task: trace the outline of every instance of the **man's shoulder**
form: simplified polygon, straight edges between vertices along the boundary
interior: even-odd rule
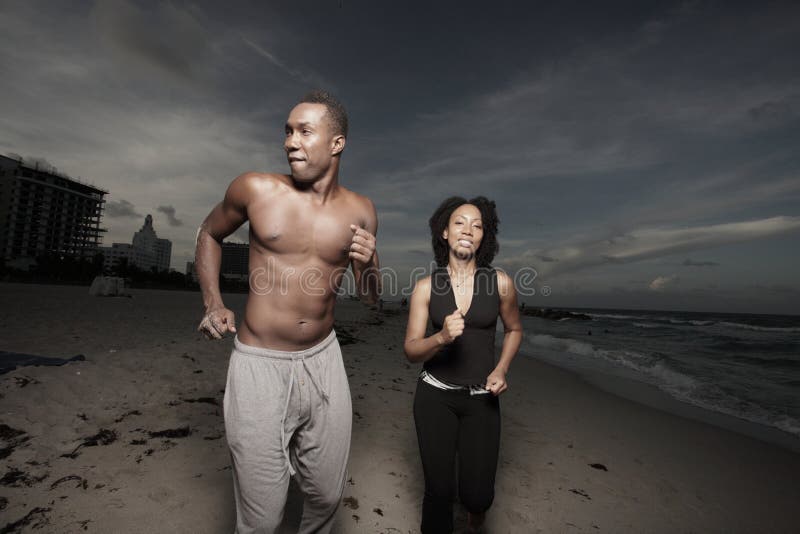
[[[275,173],[267,173],[250,171],[241,174],[232,181],[229,187],[228,194],[234,198],[238,198],[248,203],[254,199],[262,197],[265,195],[274,195],[282,191],[288,191],[290,187],[290,180],[287,176]]]
[[[342,193],[342,196],[349,207],[350,207],[351,213],[355,213],[366,225],[368,221],[372,221],[375,224],[377,224],[377,211],[371,199],[364,195],[357,193],[342,186],[339,186]]]
[[[242,174],[235,179],[234,178],[234,183],[239,183],[245,186],[263,188],[288,186],[291,185],[291,179],[286,175],[275,173],[267,173],[254,171],[250,171]]]
[[[364,195],[358,193],[345,187],[340,185],[339,187],[341,192],[343,196],[347,201],[352,203],[364,209],[373,210],[374,212],[374,205],[370,198]]]

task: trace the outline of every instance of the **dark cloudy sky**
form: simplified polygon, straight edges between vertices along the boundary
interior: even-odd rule
[[[282,149],[284,121],[294,101],[310,88],[324,87],[341,97],[350,112],[351,130],[340,176],[342,184],[373,198],[380,216],[379,245],[383,263],[407,277],[412,266],[427,266],[431,258],[426,220],[444,196],[485,194],[497,201],[501,219],[501,251],[496,263],[512,272],[525,266],[539,272],[533,287],[549,286],[550,296],[534,295],[528,302],[539,305],[800,313],[800,60],[800,9],[791,3],[681,2],[386,2],[339,0],[312,2],[52,2],[27,0],[0,2],[0,152],[43,158],[60,170],[109,190],[105,242],[128,242],[148,212],[153,215],[158,235],[173,240],[172,266],[180,271],[192,256],[196,228],[236,175],[248,170],[289,172]]]

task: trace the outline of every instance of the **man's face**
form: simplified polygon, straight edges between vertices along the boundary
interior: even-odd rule
[[[330,166],[336,149],[335,142],[337,136],[333,135],[330,123],[326,115],[328,110],[324,104],[308,103],[301,103],[291,111],[286,124],[286,136],[284,146],[294,179],[305,181],[312,181],[326,172]]]
[[[471,204],[463,204],[453,211],[450,217],[447,229],[444,230],[443,236],[448,242],[450,248],[459,258],[466,259],[473,257],[480,246],[483,236],[483,227],[480,210],[475,206]]]

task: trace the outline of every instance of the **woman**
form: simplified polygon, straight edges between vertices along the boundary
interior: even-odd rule
[[[500,434],[499,395],[507,389],[506,374],[521,342],[522,332],[514,286],[509,276],[492,268],[490,264],[499,248],[496,238],[498,221],[493,201],[481,196],[468,201],[459,197],[451,197],[443,202],[430,219],[433,250],[438,268],[430,276],[418,281],[411,296],[404,350],[410,362],[424,362],[414,401],[414,415],[425,480],[421,533],[447,533],[453,530],[454,461],[458,450],[458,496],[468,512],[468,529],[475,531],[479,529],[493,500]],[[495,359],[495,331],[498,314],[502,320],[505,331],[500,359]],[[434,332],[426,337],[426,329],[430,317]]]

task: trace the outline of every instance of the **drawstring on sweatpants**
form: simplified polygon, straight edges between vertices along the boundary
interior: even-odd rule
[[[322,388],[317,379],[314,372],[309,368],[306,358],[291,359],[290,368],[290,375],[286,398],[284,405],[283,413],[281,419],[281,444],[287,464],[289,470],[290,476],[294,476],[295,472],[290,459],[288,443],[286,439],[285,424],[288,412],[288,408],[291,397],[293,387],[295,380],[295,363],[300,362],[305,370],[310,380],[321,396],[324,401],[328,404],[329,400],[328,393]]]

